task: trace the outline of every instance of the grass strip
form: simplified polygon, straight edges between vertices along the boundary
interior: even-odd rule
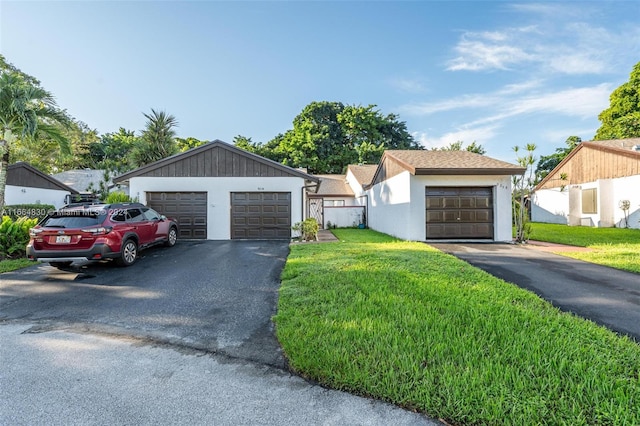
[[[564,225],[540,223],[532,223],[531,239],[536,240],[590,248],[593,251],[585,252],[558,251],[558,254],[577,259],[633,272],[640,273],[640,229],[606,228],[580,227],[576,226],[571,227]]]
[[[8,259],[0,261],[0,273],[8,272],[16,270],[30,266],[36,263],[26,258],[22,258],[20,259]]]
[[[561,312],[533,294],[496,278],[461,261],[421,243],[399,241],[369,230],[335,230],[341,242],[293,246],[282,276],[278,313],[275,318],[277,335],[294,370],[327,386],[389,401],[457,425],[488,424],[640,424],[640,345],[587,321]]]

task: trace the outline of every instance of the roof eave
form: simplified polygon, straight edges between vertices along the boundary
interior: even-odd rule
[[[415,171],[415,175],[511,175],[521,175],[526,172],[526,168],[417,168]]]

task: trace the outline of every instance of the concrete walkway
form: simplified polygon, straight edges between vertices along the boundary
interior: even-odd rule
[[[640,275],[573,259],[548,252],[544,246],[519,246],[511,244],[469,243],[430,243],[430,245],[455,256],[495,276],[534,292],[554,305],[565,311],[571,312],[605,326],[619,333],[628,335],[640,343]]]

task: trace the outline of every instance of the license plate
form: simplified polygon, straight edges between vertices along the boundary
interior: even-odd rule
[[[56,243],[60,244],[61,243],[67,243],[67,244],[71,242],[71,236],[65,235],[60,235],[56,236]]]

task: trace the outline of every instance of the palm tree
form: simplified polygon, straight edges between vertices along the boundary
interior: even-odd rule
[[[134,161],[138,166],[142,166],[170,156],[178,152],[178,148],[175,139],[176,134],[173,128],[178,126],[178,122],[174,116],[162,111],[157,111],[151,108],[151,114],[143,114],[148,119],[140,141],[134,151]]]
[[[69,152],[69,144],[58,128],[53,125],[57,123],[67,125],[68,118],[64,111],[58,108],[53,97],[49,92],[38,86],[27,82],[17,72],[3,71],[0,75],[0,210],[4,209],[6,181],[6,174],[9,162],[9,155],[12,143],[21,138],[37,138],[46,136],[59,144],[63,152]]]

